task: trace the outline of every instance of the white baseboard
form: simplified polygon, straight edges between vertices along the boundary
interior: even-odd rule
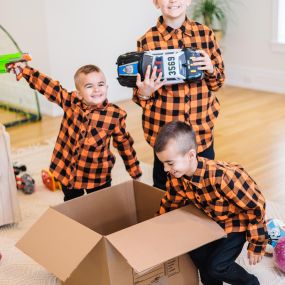
[[[264,70],[253,68],[244,67],[238,66],[226,66],[226,84],[230,85],[235,86],[265,91],[280,93],[285,95],[285,71],[278,72],[274,70]]]

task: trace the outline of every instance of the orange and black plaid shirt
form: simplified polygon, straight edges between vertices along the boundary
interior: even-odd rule
[[[265,200],[257,185],[253,180],[240,165],[233,163],[218,162],[204,158],[198,158],[198,166],[193,176],[177,178],[169,174],[166,186],[167,190],[161,202],[159,213],[162,214],[169,211],[186,205],[191,203],[204,212],[224,229],[226,233],[239,232],[246,232],[247,239],[249,243],[247,250],[255,254],[264,254],[267,241],[267,233],[265,221]]]
[[[84,103],[83,100],[77,97],[76,92],[68,92],[61,86],[59,82],[51,79],[33,68],[25,67],[22,72],[24,77],[28,82],[30,87],[45,95],[48,100],[56,103],[63,109],[64,113],[58,137],[54,149],[50,166],[51,173],[64,185],[76,189],[91,189],[111,181],[111,170],[115,162],[115,157],[110,150],[110,139],[113,138],[113,144],[118,150],[124,162],[126,168],[132,178],[137,178],[142,175],[139,163],[136,157],[136,153],[132,146],[134,141],[127,131],[125,122],[126,116],[126,112],[115,105],[110,103],[106,100],[101,106],[89,106]]]
[[[142,107],[143,111],[142,118],[145,138],[149,144],[153,147],[159,130],[165,123],[175,120],[183,121],[190,124],[193,128],[195,132],[198,146],[198,153],[206,149],[211,145],[213,140],[212,133],[215,121],[218,116],[220,106],[216,96],[210,91],[217,91],[222,85],[224,81],[224,66],[220,50],[217,44],[212,30],[187,18],[179,29],[173,29],[165,24],[162,15],[158,20],[157,25],[148,30],[145,35],[140,38],[137,43],[138,51],[142,51],[166,49],[192,48],[205,50],[209,55],[214,67],[214,73],[209,75],[206,71],[203,81],[192,83],[177,84],[164,86],[155,92],[148,101],[140,100],[137,93],[137,89],[134,89],[133,101]]]

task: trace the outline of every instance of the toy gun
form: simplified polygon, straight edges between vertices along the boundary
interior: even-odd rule
[[[8,65],[12,65],[18,62],[25,62],[30,61],[32,60],[31,56],[27,53],[23,53],[19,52],[18,53],[10,54],[0,55],[0,73],[6,73],[10,70],[8,70]],[[17,79],[18,81],[21,77],[20,72],[21,71],[16,69],[15,71]]]

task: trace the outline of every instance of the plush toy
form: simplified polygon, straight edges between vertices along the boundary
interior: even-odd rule
[[[118,81],[123,86],[132,87],[136,87],[136,79],[138,72],[141,76],[142,80],[144,80],[145,73],[148,66],[151,65],[151,71],[155,65],[157,68],[156,72],[158,76],[161,71],[162,75],[161,80],[166,80],[166,85],[183,83],[185,82],[198,81],[202,79],[204,75],[203,71],[199,70],[198,66],[193,66],[193,58],[201,56],[200,53],[190,48],[184,48],[182,49],[176,49],[156,50],[141,52],[129,52],[118,57],[117,62]]]

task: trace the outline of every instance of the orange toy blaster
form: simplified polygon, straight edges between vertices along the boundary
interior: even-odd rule
[[[9,72],[9,69],[13,68],[13,64],[17,63],[18,62],[24,62],[31,61],[32,59],[30,55],[31,54],[18,52],[19,53],[10,54],[0,55],[0,73],[5,73]],[[20,70],[15,69],[17,80],[20,80],[21,76]],[[9,64],[11,66],[8,68]]]

